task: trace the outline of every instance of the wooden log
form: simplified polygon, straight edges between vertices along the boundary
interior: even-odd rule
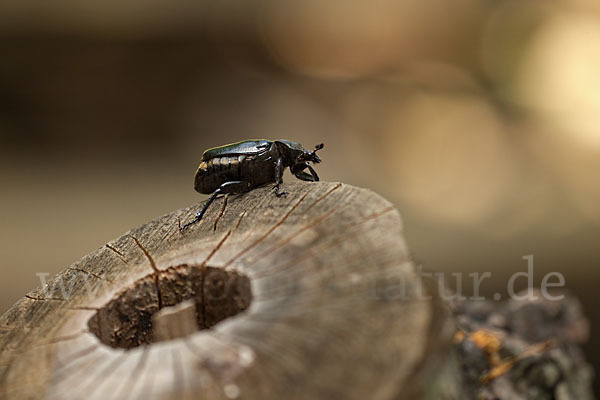
[[[439,299],[425,300],[405,243],[400,215],[389,202],[369,191],[338,183],[299,183],[285,184],[288,197],[276,198],[267,187],[216,201],[202,221],[181,235],[178,225],[192,218],[199,205],[165,215],[129,232],[76,262],[42,287],[28,294],[0,318],[0,398],[7,399],[377,399],[420,398],[439,381],[436,367],[452,362],[445,347],[453,333],[448,313]],[[186,336],[156,333],[152,320],[163,317],[160,311],[184,302],[185,325],[194,317],[197,330]]]

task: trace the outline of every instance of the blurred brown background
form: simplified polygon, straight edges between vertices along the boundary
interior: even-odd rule
[[[407,236],[417,261],[442,273],[492,271],[493,278],[483,282],[484,294],[505,293],[509,275],[526,269],[525,255],[534,254],[536,286],[549,270],[564,273],[567,286],[581,299],[594,329],[600,325],[598,303],[600,216],[600,5],[597,0],[548,1],[416,0],[359,1],[271,0],[210,1],[58,0],[50,3],[4,0],[0,6],[0,268],[1,274],[0,313],[40,282],[35,272],[54,273],[132,227],[160,215],[204,199],[192,189],[193,174],[204,148],[249,138],[285,138],[301,142],[308,148],[322,141],[326,144],[318,170],[322,178],[371,188],[396,203],[405,218]],[[588,358],[600,366],[600,344],[591,339]],[[467,281],[463,290],[470,294],[472,285]]]

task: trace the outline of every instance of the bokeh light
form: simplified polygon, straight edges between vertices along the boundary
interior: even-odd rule
[[[381,158],[386,164],[386,178],[393,182],[394,195],[411,202],[431,218],[440,218],[456,223],[470,223],[484,221],[504,199],[510,180],[512,163],[503,134],[503,126],[495,111],[485,100],[472,95],[460,96],[441,94],[437,95],[418,93],[407,101],[401,103],[392,108],[385,129],[386,146]]]
[[[444,0],[436,0],[427,2],[382,0],[367,2],[355,0],[325,3],[314,0],[307,1],[267,2],[259,26],[265,45],[276,60],[287,69],[312,76],[330,79],[351,79],[395,70],[413,59],[452,59],[457,62],[470,62],[470,60],[457,56],[471,38],[470,34],[478,23],[477,18],[484,8],[482,3],[474,0],[458,0],[451,3]],[[460,24],[461,30],[455,29]]]
[[[585,145],[593,146],[600,150],[600,126],[597,121],[600,110],[600,37],[600,18],[595,16],[570,13],[560,13],[549,18],[537,31],[526,51],[516,81],[515,98],[531,111],[544,127],[551,127],[556,131],[560,131]]]

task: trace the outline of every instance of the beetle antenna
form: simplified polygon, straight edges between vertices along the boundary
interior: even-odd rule
[[[309,155],[313,157],[316,156],[316,152],[324,148],[324,143],[322,143],[317,145],[316,145],[314,150]]]
[[[316,154],[317,151],[321,150],[324,146],[324,144],[322,143],[317,145],[316,145],[314,150],[312,152],[308,153],[306,158],[305,159],[305,160],[312,161],[316,163],[320,163],[321,161],[317,155]]]

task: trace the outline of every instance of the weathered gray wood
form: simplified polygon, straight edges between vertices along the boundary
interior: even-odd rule
[[[267,186],[240,196],[217,200],[201,223],[180,234],[177,222],[190,220],[199,205],[168,214],[133,230],[88,255],[56,276],[47,287],[32,291],[0,318],[0,397],[7,399],[230,399],[383,399],[418,397],[425,378],[435,376],[425,361],[445,343],[447,313],[439,303],[417,299],[417,278],[405,244],[400,216],[390,203],[370,191],[336,183],[301,183],[285,184],[288,197],[276,198]],[[206,286],[216,287],[204,272],[203,289],[183,288],[194,295],[204,314],[197,317],[211,328],[186,337],[125,350],[102,343],[89,327],[94,326],[108,340],[115,335],[100,317],[88,324],[99,308],[140,282],[148,286],[146,295],[156,299],[152,288],[168,283],[154,278],[210,269],[234,271],[250,279],[251,305],[237,304],[244,311],[213,326],[210,313],[221,306],[204,297]],[[136,238],[156,262],[156,271],[132,237]],[[235,296],[236,304],[244,301],[243,290]],[[114,310],[101,315],[120,315]],[[145,302],[141,295],[130,298]]]

